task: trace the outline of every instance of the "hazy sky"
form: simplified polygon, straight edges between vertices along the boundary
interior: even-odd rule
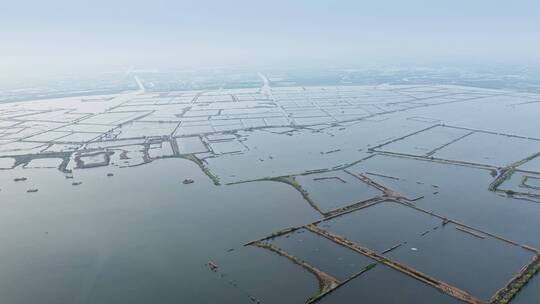
[[[153,1],[76,0],[46,1],[2,0],[0,11],[0,66],[4,72],[48,68],[60,69],[78,66],[142,66],[238,64],[287,64],[295,62],[315,63],[319,62],[338,63],[349,62],[359,64],[373,62],[468,60],[534,62],[540,58],[540,1],[480,0],[382,0],[372,1],[352,0],[338,1],[297,0],[237,1],[233,0]]]

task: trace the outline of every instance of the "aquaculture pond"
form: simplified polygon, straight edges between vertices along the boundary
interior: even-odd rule
[[[300,229],[288,234],[268,240],[267,242],[280,248],[288,253],[305,261],[311,265],[327,273],[340,280],[345,280],[361,271],[366,267],[375,262],[374,260],[333,242],[306,229]]]
[[[466,291],[479,299],[487,301],[532,259],[534,253],[512,244],[480,234],[452,224],[447,224],[422,236],[411,240],[399,248],[387,254],[389,258],[413,267],[422,272]]]
[[[400,303],[407,304],[424,303],[457,304],[462,302],[412,278],[386,266],[380,264],[372,269],[367,271],[324,297],[315,303],[327,304],[358,303],[364,302],[367,303]]]
[[[442,223],[442,220],[411,208],[394,202],[386,201],[322,222],[318,226],[333,233],[341,236],[362,246],[381,252],[401,243],[412,240],[421,234],[432,229]]]

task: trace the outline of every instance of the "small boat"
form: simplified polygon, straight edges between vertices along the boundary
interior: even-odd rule
[[[82,184],[82,182],[73,182],[72,184],[73,186],[77,186]]]
[[[219,268],[214,262],[210,261],[206,264],[209,266],[210,270],[215,271],[213,272],[217,271],[218,267]]]
[[[25,181],[28,179],[25,177],[21,177],[17,178],[14,178],[14,181],[17,182],[21,181]]]
[[[187,178],[189,179],[184,179],[183,182],[183,184],[190,184],[194,183],[194,180],[192,179]]]
[[[28,189],[27,192],[29,193],[33,193],[38,192],[38,189]]]

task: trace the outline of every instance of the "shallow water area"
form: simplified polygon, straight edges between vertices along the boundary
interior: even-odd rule
[[[226,254],[226,250],[284,226],[313,221],[319,217],[294,189],[279,183],[254,183],[225,187],[215,186],[194,163],[181,159],[158,160],[143,167],[124,169],[109,167],[75,170],[71,180],[56,170],[17,169],[0,174],[1,189],[0,199],[3,210],[0,227],[4,232],[0,238],[7,248],[0,255],[3,260],[0,277],[2,298],[11,303],[45,302],[98,303],[115,303],[128,301],[132,303],[147,303],[150,298],[161,303],[180,298],[196,302],[208,302],[220,297],[236,297],[238,302],[244,301],[245,295],[224,286],[205,265],[210,260],[215,260]],[[192,185],[183,185],[181,181],[187,178],[195,180]],[[26,181],[14,182],[14,177],[27,177]],[[78,188],[70,186],[73,181],[83,182]],[[29,188],[39,189],[38,193],[26,193]],[[205,292],[209,288],[213,290],[212,295]],[[243,210],[248,216],[236,211]]]

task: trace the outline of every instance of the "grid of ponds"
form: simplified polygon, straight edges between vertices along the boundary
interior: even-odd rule
[[[271,87],[267,78],[262,88],[230,88],[168,92],[137,91],[92,97],[73,97],[0,104],[0,201],[5,209],[1,225],[5,245],[1,300],[9,302],[102,302],[113,297],[117,302],[148,303],[151,299],[176,300],[199,303],[221,300],[232,303],[302,303],[306,301],[345,303],[360,300],[375,303],[455,303],[480,301],[498,303],[493,294],[516,295],[515,303],[528,303],[537,296],[538,275],[521,290],[508,282],[525,264],[533,262],[540,246],[540,189],[540,134],[538,96],[457,86],[425,85]]]

